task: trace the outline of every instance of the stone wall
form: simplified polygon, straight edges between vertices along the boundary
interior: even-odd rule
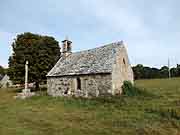
[[[116,55],[116,57],[113,65],[112,80],[112,84],[113,94],[121,94],[122,92],[122,86],[124,81],[127,80],[132,82],[132,83],[134,82],[133,73],[129,60],[127,52],[125,47],[121,47],[118,51]]]
[[[55,77],[48,77],[47,81],[48,93],[49,95],[54,96],[65,96],[70,95],[87,97],[91,97],[103,95],[110,94],[112,93],[112,79],[111,74],[98,74],[94,75],[87,75],[73,76]],[[80,84],[78,84],[79,82],[77,81],[79,77],[80,81]],[[79,86],[77,85],[81,85],[80,87],[82,88],[78,89]]]

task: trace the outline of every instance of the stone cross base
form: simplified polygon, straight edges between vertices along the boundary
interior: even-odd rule
[[[17,96],[13,97],[16,99],[25,99],[30,97],[35,96],[35,92],[31,92],[30,89],[24,89],[23,88],[22,93],[18,93]]]

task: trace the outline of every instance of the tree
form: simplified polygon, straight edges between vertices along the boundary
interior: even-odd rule
[[[0,67],[0,75],[4,75],[5,74],[5,70],[1,65]]]
[[[177,64],[177,75],[179,78],[180,74],[180,64]]]
[[[161,78],[167,78],[168,76],[169,68],[166,66],[161,67],[161,69],[148,67],[144,67],[143,65],[139,64],[135,66],[134,65],[133,70],[135,79],[146,79]],[[177,76],[177,73],[178,65],[177,68],[173,68],[171,69],[172,77]],[[179,68],[180,70],[180,65]]]
[[[172,77],[177,77],[177,68],[171,68],[170,71]]]
[[[24,83],[25,73],[24,65],[25,65],[26,60],[29,61],[29,82],[35,82],[36,84],[36,88],[40,87],[39,86],[39,83],[46,79],[46,75],[51,68],[55,65],[60,56],[60,48],[58,42],[53,37],[37,35],[37,34],[28,33],[24,33],[17,36],[15,40],[12,44],[13,52],[12,56],[9,57],[9,63],[8,76],[9,74],[11,80],[15,83]]]
[[[168,78],[169,74],[169,68],[167,66],[163,66],[163,68],[162,66],[160,70],[161,78]]]
[[[143,74],[143,67],[144,69],[143,65],[139,64],[137,65],[136,66],[132,68],[134,73],[134,77],[135,79],[139,79],[143,78],[142,72]]]
[[[160,74],[159,69],[155,68],[151,68],[151,74],[150,78],[160,78]]]
[[[0,67],[0,81],[2,79],[5,74],[5,70],[1,65]],[[0,87],[1,87],[1,86],[0,85]]]

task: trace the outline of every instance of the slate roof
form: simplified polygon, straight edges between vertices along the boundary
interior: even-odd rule
[[[112,71],[112,67],[117,50],[118,49],[122,47],[124,47],[122,40],[121,42],[118,42],[110,44],[96,48],[84,51],[77,52],[73,53],[66,57],[64,56],[62,56],[56,64],[48,74],[47,77],[54,76],[54,77],[59,76],[79,75],[84,74],[88,74],[107,73],[111,73]]]

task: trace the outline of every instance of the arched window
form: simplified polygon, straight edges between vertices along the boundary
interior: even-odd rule
[[[66,95],[68,94],[68,90],[67,88],[64,92],[65,96]]]
[[[81,90],[81,81],[79,77],[77,79],[77,89],[80,90]]]
[[[126,65],[126,62],[124,58],[123,59],[123,64]]]
[[[126,72],[127,72],[127,66],[125,58],[123,58],[123,71]]]

